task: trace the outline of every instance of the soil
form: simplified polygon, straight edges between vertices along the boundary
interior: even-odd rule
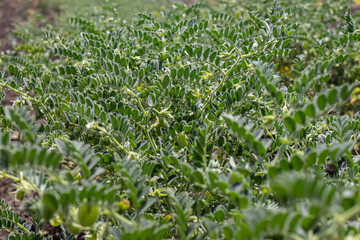
[[[20,201],[16,200],[15,195],[11,193],[13,192],[17,189],[13,186],[13,183],[11,179],[7,179],[4,179],[0,180],[0,201],[3,201],[14,209],[14,212],[20,215],[21,220],[25,220],[27,223],[31,224],[31,222],[32,216],[31,216],[20,208],[23,203],[23,201]],[[41,224],[40,229],[44,235],[53,239],[61,239],[61,231],[60,227],[54,227],[48,224]],[[9,234],[6,230],[1,230],[0,233],[0,238],[2,239],[6,238]],[[34,197],[34,194],[29,194],[25,196],[24,200]],[[33,228],[35,228],[34,225]]]
[[[10,48],[11,46],[10,42],[8,39],[8,35],[13,29],[12,23],[14,23],[20,20],[19,16],[16,13],[16,8],[17,4],[16,1],[5,1],[1,3],[0,4],[0,34],[1,50],[6,50]]]

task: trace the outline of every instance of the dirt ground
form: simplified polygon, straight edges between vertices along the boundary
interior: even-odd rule
[[[11,44],[9,39],[9,35],[14,29],[11,23],[15,23],[21,20],[21,17],[16,13],[18,12],[17,7],[17,1],[12,1],[6,0],[2,2],[0,0],[0,50],[3,51],[8,50],[6,49],[11,49]],[[6,97],[4,101],[3,100],[3,105],[11,105],[11,101],[12,101],[18,96],[16,93],[8,91],[4,91],[6,92]]]
[[[16,12],[16,7],[17,5],[16,1],[10,1],[4,0],[6,1],[0,2],[0,34],[1,50],[5,50],[10,48],[11,47],[10,42],[8,39],[8,34],[13,30],[12,23],[16,22],[20,20],[19,16],[17,16]]]
[[[21,206],[23,202],[21,201],[16,200],[14,194],[11,193],[17,189],[12,185],[12,180],[8,179],[4,179],[0,180],[0,200],[4,200],[6,204],[9,204],[14,210],[14,212],[19,214],[21,219],[26,221],[27,223],[31,223],[31,219],[32,217],[21,209]],[[41,230],[44,235],[52,238],[53,239],[61,239],[61,231],[60,227],[54,227],[48,224],[41,224],[40,227]],[[9,234],[6,230],[1,230],[0,233],[0,238],[2,239],[6,238]],[[33,197],[32,195],[28,195],[24,197],[26,198],[24,199]]]

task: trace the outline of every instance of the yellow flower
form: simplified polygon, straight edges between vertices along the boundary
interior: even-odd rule
[[[201,78],[209,78],[213,76],[213,73],[211,72],[202,71],[203,75],[202,74]]]
[[[193,96],[198,97],[196,98],[200,98],[201,97],[201,93],[197,91],[193,90],[190,90],[193,92]]]
[[[359,6],[360,4],[360,0],[354,0],[354,3],[358,4]]]
[[[141,91],[143,84],[142,82],[141,84],[137,86],[137,90],[140,91]]]

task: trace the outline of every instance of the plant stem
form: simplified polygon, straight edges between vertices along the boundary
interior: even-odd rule
[[[19,223],[9,218],[5,218],[5,220],[14,224],[23,231],[27,233],[28,234],[32,233],[22,225]],[[11,233],[12,231],[13,233],[13,230],[5,228],[4,228],[5,230]]]
[[[8,178],[16,182],[20,182],[20,178],[7,174],[4,172],[0,171],[0,178]]]
[[[327,236],[332,236],[338,231],[338,227],[342,225],[352,217],[360,212],[360,204],[356,204],[345,212],[344,213],[335,215],[334,218],[335,222],[333,226],[329,228],[324,232],[322,237],[327,238],[325,237]],[[320,238],[322,239],[324,238]]]
[[[128,154],[128,152],[125,148],[125,147],[120,144],[107,130],[99,126],[95,123],[93,123],[93,128],[94,128],[102,132],[107,136],[108,136],[113,143],[119,148],[127,154]]]
[[[201,216],[200,210],[201,212],[200,208],[198,195],[197,195],[198,193],[194,190],[196,205],[197,211],[196,209],[197,213],[197,221],[200,222],[200,214]]]
[[[156,153],[156,145],[153,140],[150,134],[149,135],[148,122],[148,118],[150,114],[148,111],[147,113],[137,95],[130,90],[131,89],[125,88],[124,88],[126,93],[127,93],[134,98],[134,101],[139,105],[140,109],[143,113],[145,117],[145,126],[143,129],[146,133],[146,137],[147,137],[149,141],[151,146],[154,153],[155,155]]]
[[[18,90],[10,86],[6,83],[2,82],[0,82],[0,85],[13,91],[21,95],[22,98],[32,101],[40,105],[44,110],[53,123],[55,122],[53,118],[48,110],[41,101],[34,98],[21,91]]]
[[[32,183],[23,179],[22,174],[22,172],[20,172],[20,177],[16,177],[12,175],[10,175],[2,171],[0,171],[0,179],[4,178],[8,178],[12,180],[17,183],[19,183],[27,187],[25,187],[28,191],[32,191],[39,192],[40,190],[40,189]]]
[[[239,56],[237,60],[233,66],[224,74],[223,73],[223,77],[221,81],[215,89],[210,93],[210,97],[206,104],[205,104],[201,110],[201,115],[202,115],[207,106],[212,102],[214,95],[218,90],[224,83],[228,74],[234,69],[242,58],[242,56]]]
[[[119,214],[115,211],[111,210],[113,209],[108,209],[104,207],[106,209],[116,218],[124,223],[125,223],[130,226],[132,227],[136,227],[136,225],[131,221],[123,216]]]
[[[218,90],[224,83],[227,77],[234,69],[238,64],[240,61],[240,60],[245,58],[250,57],[258,53],[262,50],[266,48],[269,44],[273,43],[274,39],[272,39],[264,45],[264,47],[253,52],[243,55],[241,55],[240,51],[235,47],[236,50],[239,55],[239,56],[236,61],[228,71],[224,73],[223,72],[222,69],[221,71],[223,74],[223,77],[221,81],[215,89],[210,93],[210,97],[208,101],[206,103],[201,110],[201,115],[202,115],[207,106],[212,102],[214,95]],[[247,64],[250,69],[252,70],[252,68],[251,66]]]

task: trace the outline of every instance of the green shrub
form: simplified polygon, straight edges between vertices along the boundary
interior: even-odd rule
[[[58,27],[58,32],[47,29],[41,38],[34,36],[4,57],[0,85],[21,94],[11,107],[1,108],[0,176],[10,177],[16,181],[19,193],[36,192],[39,199],[28,200],[24,207],[40,219],[65,227],[67,234],[79,234],[82,229],[90,239],[161,239],[166,238],[187,239],[357,239],[360,229],[357,218],[360,211],[358,144],[360,120],[351,104],[356,100],[359,31],[346,1],[303,1],[297,4],[291,2],[245,1],[241,4],[226,1],[217,5],[196,4],[189,7],[174,3],[174,8],[158,17],[143,12],[127,24],[119,19],[115,9],[104,7],[72,17],[67,28]],[[24,145],[10,144],[11,131],[20,131]],[[22,228],[13,227],[13,235],[30,234]],[[29,111],[35,111],[37,118],[29,118]],[[43,119],[44,124],[36,124],[36,119]]]

